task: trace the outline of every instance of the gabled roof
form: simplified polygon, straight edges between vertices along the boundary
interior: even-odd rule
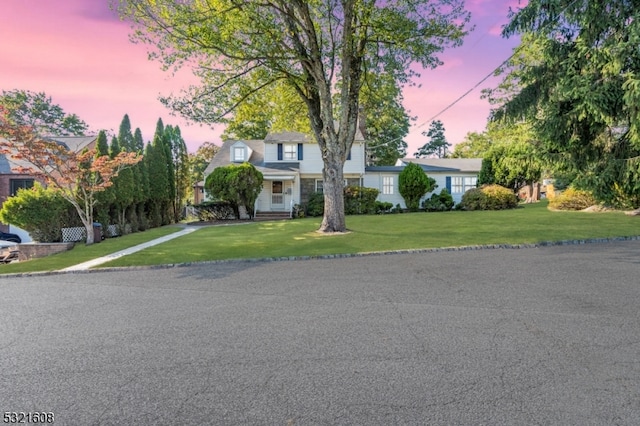
[[[231,164],[230,158],[231,152],[231,146],[232,146],[239,142],[243,143],[253,151],[247,161],[256,167],[264,163],[264,142],[261,140],[225,140],[220,148],[204,171],[204,176],[208,176],[215,168]]]
[[[56,136],[48,136],[43,139],[56,142],[68,149],[75,152],[80,152],[97,139],[97,136],[66,136],[62,137]],[[13,158],[10,154],[0,154],[0,173],[4,173],[8,174],[13,173],[16,168],[27,168],[32,167],[31,163],[25,160]]]
[[[479,172],[482,164],[482,158],[443,158],[445,159],[437,158],[402,158],[404,159],[399,159],[396,165],[405,165],[409,163],[420,164],[425,171],[446,171],[469,172]]]

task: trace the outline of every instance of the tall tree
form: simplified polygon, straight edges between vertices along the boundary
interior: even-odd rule
[[[463,0],[390,0],[383,3],[375,0],[326,0],[322,1],[282,0],[251,2],[232,0],[195,0],[187,2],[168,0],[113,0],[123,18],[133,21],[136,26],[135,39],[156,46],[153,54],[167,69],[189,64],[195,66],[195,74],[201,79],[202,85],[192,87],[180,98],[164,98],[165,105],[193,120],[203,122],[217,122],[251,95],[270,88],[281,80],[294,88],[306,106],[312,131],[322,152],[325,207],[320,232],[345,231],[343,167],[356,134],[360,90],[365,70],[388,73],[397,81],[406,82],[414,75],[415,63],[430,69],[441,64],[437,55],[447,47],[459,45],[466,34],[470,14],[463,9]],[[338,93],[339,116],[333,96],[334,88]]]
[[[523,34],[522,46],[506,69],[505,82],[515,82],[516,90],[507,93],[501,106],[495,113],[496,118],[508,117],[514,120],[526,120],[531,121],[544,153],[563,171],[572,171],[579,176],[579,184],[592,190],[601,201],[632,207],[640,207],[640,108],[640,51],[637,44],[640,39],[640,10],[636,1],[622,0],[601,1],[593,0],[576,1],[566,0],[530,0],[527,6],[514,15],[503,33],[508,36],[518,33]],[[535,55],[528,55],[530,47],[537,47]]]
[[[34,131],[43,136],[47,135],[60,136],[75,136],[82,135],[88,130],[88,125],[76,115],[65,113],[63,109],[58,105],[53,103],[51,97],[47,96],[44,92],[35,93],[27,90],[17,90],[5,91],[3,90],[0,96],[0,105],[4,108],[7,113],[6,119],[15,125],[20,126],[30,126]]]
[[[422,135],[428,137],[429,141],[422,146],[418,150],[414,155],[417,158],[434,156],[438,158],[446,158],[449,145],[444,134],[445,130],[443,123],[439,120],[437,120],[432,122],[428,131],[422,133]]]
[[[116,194],[112,203],[115,208],[120,235],[126,234],[126,211],[134,202],[136,190],[132,167],[121,171],[118,176],[114,177],[112,191]],[[122,138],[113,136],[112,140],[110,154],[111,158],[116,158],[120,153],[130,153],[122,143],[122,140],[127,141],[126,144],[130,146],[132,139],[130,132],[123,131],[122,125],[119,133]]]
[[[147,145],[145,159],[149,185],[149,190],[148,209],[150,217],[151,225],[155,227],[168,223],[167,218],[167,211],[170,199],[168,170],[167,169],[167,161],[163,132],[164,134],[164,128],[160,119],[154,137],[153,142]]]
[[[92,244],[94,240],[93,227],[93,210],[97,202],[96,194],[112,185],[112,180],[121,170],[139,162],[142,158],[132,153],[121,153],[112,158],[106,155],[95,157],[95,150],[86,150],[80,153],[72,151],[63,145],[50,140],[41,138],[32,126],[18,126],[11,122],[6,111],[0,106],[0,136],[5,137],[5,141],[0,140],[0,151],[15,158],[27,161],[30,165],[18,171],[38,175],[45,179],[49,187],[56,189],[60,195],[73,205],[87,232],[87,244]]]
[[[170,126],[167,126],[164,136],[170,140],[171,151],[170,155],[171,165],[173,172],[173,180],[172,221],[177,222],[181,219],[182,212],[188,191],[191,185],[190,178],[188,155],[186,144],[182,137],[180,128],[177,126],[173,127],[169,130]],[[171,173],[169,173],[169,178],[172,178]]]

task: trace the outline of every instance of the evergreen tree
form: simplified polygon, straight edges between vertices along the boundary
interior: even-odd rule
[[[170,223],[175,221],[176,201],[176,175],[173,154],[173,146],[177,143],[175,130],[172,125],[167,125],[164,129],[163,137],[162,138],[167,171],[168,192],[168,196],[166,210],[168,216],[166,220]]]
[[[420,166],[414,163],[410,163],[400,172],[398,179],[399,191],[404,200],[407,207],[410,211],[418,211],[420,199],[426,194],[434,190],[437,186],[434,179],[428,176]]]
[[[118,138],[120,145],[121,150],[125,152],[135,152],[134,145],[134,141],[133,136],[131,130],[131,126],[129,116],[125,114],[120,125],[118,134]]]
[[[165,145],[163,140],[163,136],[164,126],[158,126],[152,143],[147,145],[145,159],[148,176],[149,186],[149,198],[147,203],[150,219],[151,226],[156,227],[167,223],[167,214],[166,210],[170,199],[169,190],[169,185],[167,169],[167,159],[165,153]]]
[[[428,131],[421,134],[431,139],[426,144],[419,148],[418,152],[414,153],[415,158],[420,158],[434,156],[438,158],[446,158],[448,149],[450,145],[447,141],[444,134],[445,130],[443,123],[439,120],[437,120],[432,122]]]
[[[180,128],[177,125],[174,129],[174,138],[172,145],[173,150],[172,155],[175,174],[175,190],[174,213],[174,221],[178,222],[181,218],[182,210],[191,186],[190,177],[190,166],[186,143],[182,137]]]

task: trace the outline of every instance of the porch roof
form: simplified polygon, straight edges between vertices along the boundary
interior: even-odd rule
[[[299,172],[299,162],[275,163],[263,163],[255,166],[263,175],[264,180],[270,181],[277,180],[294,180]]]

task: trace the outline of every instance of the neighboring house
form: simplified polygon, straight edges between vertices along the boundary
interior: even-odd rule
[[[294,132],[271,133],[263,140],[226,140],[204,172],[205,178],[217,167],[241,163],[246,161],[254,165],[264,176],[263,189],[256,203],[256,214],[268,212],[282,212],[288,214],[294,205],[306,203],[313,192],[322,192],[323,186],[322,170],[324,166],[318,144],[309,136]],[[408,162],[420,164],[427,174],[435,179],[438,185],[436,192],[445,187],[450,189],[455,201],[459,202],[463,192],[475,186],[482,159],[402,159],[394,166],[365,166],[366,146],[362,133],[358,131],[344,167],[345,185],[364,186],[378,189],[380,193],[378,200],[391,202],[405,207],[405,203],[398,191],[398,176]],[[198,183],[195,188],[195,205],[209,198],[204,190],[204,181]]]
[[[31,165],[26,161],[13,158],[10,154],[0,154],[0,208],[7,198],[16,194],[19,189],[32,187],[35,181],[45,182],[33,174],[18,173],[19,167],[28,167]],[[77,152],[87,149],[94,149],[97,137],[95,136],[71,136],[69,137],[49,137],[49,139],[63,145],[70,150]],[[0,223],[0,231],[9,232],[9,225]]]

